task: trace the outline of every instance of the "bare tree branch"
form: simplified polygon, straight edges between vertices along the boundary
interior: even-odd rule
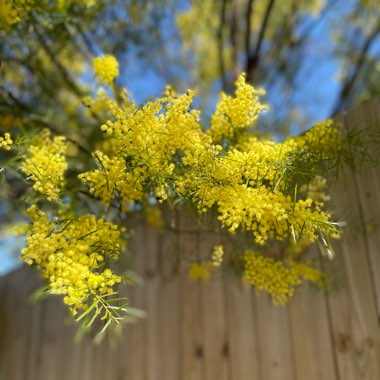
[[[333,109],[332,115],[335,115],[341,111],[346,106],[349,99],[352,94],[354,87],[363,68],[365,64],[367,55],[373,43],[379,35],[380,31],[380,24],[378,24],[367,37],[363,45],[354,68],[351,74],[347,76],[342,85],[341,90],[336,101],[335,105]]]
[[[254,74],[254,72],[257,67],[259,63],[261,50],[268,24],[270,16],[274,6],[275,0],[269,0],[264,16],[260,29],[258,38],[256,46],[253,52],[249,55],[248,59],[247,70],[247,77],[248,81],[252,81]]]
[[[247,8],[246,13],[246,18],[245,23],[246,23],[245,44],[245,49],[246,59],[245,70],[246,72],[249,64],[249,60],[251,41],[251,32],[252,34],[251,27],[251,19],[254,1],[255,0],[248,0]]]
[[[34,31],[37,37],[39,42],[46,53],[55,66],[62,76],[62,77],[68,86],[74,93],[80,97],[82,97],[83,93],[64,67],[56,58],[55,55],[46,41],[44,37],[40,32],[38,28],[38,22],[32,14],[30,14],[31,19],[34,27]]]
[[[235,79],[239,74],[240,70],[239,61],[239,40],[238,42],[239,32],[238,7],[237,0],[232,0],[231,24],[230,31],[230,40],[232,48],[232,56],[233,72]]]
[[[227,84],[225,64],[223,50],[224,52],[223,39],[223,32],[226,22],[226,6],[227,0],[222,0],[222,2],[220,14],[220,20],[217,32],[218,57],[219,65],[219,70],[221,79],[222,89],[226,91]]]

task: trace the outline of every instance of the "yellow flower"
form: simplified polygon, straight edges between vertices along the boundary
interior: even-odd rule
[[[0,135],[0,149],[9,150],[11,149],[11,145],[13,144],[13,140],[12,140],[10,135],[9,133],[5,133],[3,138]]]
[[[86,214],[76,219],[64,220],[50,220],[45,213],[39,210],[36,206],[31,206],[28,211],[32,222],[27,239],[27,247],[21,251],[21,258],[29,265],[36,264],[48,282],[49,292],[53,294],[60,294],[65,295],[64,302],[71,306],[71,310],[76,313],[77,309],[85,309],[92,296],[98,296],[110,293],[114,285],[120,282],[122,279],[105,266],[105,260],[118,257],[120,248],[120,233],[117,226],[102,219],[97,219],[92,215]]]
[[[302,284],[303,280],[307,280],[311,282],[321,282],[323,277],[321,272],[305,264],[289,261],[284,263],[251,251],[246,251],[243,256],[244,268],[244,276],[247,282],[258,290],[263,290],[267,292],[272,296],[274,303],[283,304],[293,295],[296,287]]]
[[[45,129],[39,134],[33,138],[28,150],[26,159],[22,162],[21,169],[34,183],[33,188],[46,196],[49,201],[53,201],[58,200],[61,186],[64,180],[64,174],[67,168],[67,164],[65,160],[65,154],[67,147],[65,138],[61,136],[57,136],[52,139],[49,130]]]
[[[224,249],[222,245],[216,245],[218,246],[214,246],[213,253],[211,258],[211,262],[213,266],[217,267],[221,265],[223,260],[224,253]]]
[[[221,98],[211,119],[211,127],[208,133],[211,135],[213,142],[219,143],[223,138],[228,139],[233,138],[235,133],[253,126],[260,112],[266,109],[267,107],[259,102],[259,96],[266,93],[262,90],[257,90],[245,82],[245,75],[241,74],[236,81],[236,88],[235,97],[231,97],[223,93],[221,94]]]
[[[196,280],[201,280],[205,282],[209,281],[210,275],[210,268],[211,268],[210,264],[206,262],[207,263],[195,263],[191,264],[189,271],[189,275],[191,279]]]
[[[107,85],[111,85],[115,79],[119,74],[119,65],[117,59],[112,55],[103,55],[98,57],[93,60],[93,69],[96,77],[99,81],[104,83]]]

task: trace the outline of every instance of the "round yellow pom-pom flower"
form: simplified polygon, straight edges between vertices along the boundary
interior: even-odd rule
[[[99,81],[104,83],[110,86],[114,80],[119,74],[119,65],[117,59],[112,55],[103,55],[98,57],[93,60],[93,69],[96,77]]]
[[[10,150],[13,143],[13,142],[9,133],[5,133],[3,138],[0,135],[0,149]]]

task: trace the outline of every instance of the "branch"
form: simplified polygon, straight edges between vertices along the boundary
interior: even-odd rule
[[[250,54],[249,53],[247,68],[247,80],[252,82],[254,71],[258,66],[260,58],[261,49],[270,16],[274,6],[275,0],[269,0],[268,5],[266,9],[262,24],[261,25],[257,42],[255,50]]]
[[[361,50],[357,61],[351,76],[347,76],[342,86],[334,107],[333,109],[332,116],[333,116],[340,112],[348,102],[349,98],[352,94],[353,89],[357,81],[366,61],[366,57],[370,48],[372,44],[380,33],[380,24],[378,24],[368,36],[363,45]]]
[[[93,45],[93,43],[89,37],[87,36],[80,23],[76,23],[78,24],[75,24],[78,33],[81,37],[90,55],[96,55],[96,50]]]
[[[245,43],[246,63],[246,69],[248,66],[249,56],[251,41],[251,19],[253,7],[254,0],[248,0],[247,8],[246,13],[246,21],[245,19],[246,25]]]
[[[239,54],[238,43],[239,29],[239,25],[237,13],[238,6],[236,0],[232,0],[232,12],[231,19],[230,38],[232,49],[232,54],[233,72],[235,78],[239,75],[239,63],[238,58]]]
[[[71,77],[67,71],[64,67],[56,58],[53,52],[50,47],[45,40],[44,36],[40,33],[37,26],[38,22],[32,14],[29,15],[32,21],[34,31],[42,47],[59,72],[60,72],[64,80],[68,86],[77,96],[82,97],[83,93]]]
[[[9,97],[13,103],[13,106],[17,106],[19,109],[23,111],[28,113],[31,112],[31,108],[26,104],[22,102],[17,98],[15,97],[11,91],[6,89],[4,86],[0,86],[0,91],[7,95],[8,99]],[[8,103],[4,103],[8,106],[12,106]]]
[[[219,70],[221,79],[222,87],[223,90],[226,90],[226,78],[225,65],[223,51],[223,30],[225,25],[226,19],[226,0],[223,0],[222,3],[220,15],[220,21],[219,26],[217,32],[218,57],[219,63]]]
[[[44,117],[37,114],[31,114],[28,119],[48,129],[56,135],[61,135],[61,132],[60,132],[58,127],[51,122],[50,120],[46,120]],[[76,140],[66,135],[64,135],[65,139],[78,147],[78,149],[90,156],[92,157],[92,152]]]
[[[33,113],[33,109],[28,105],[24,103],[14,96],[13,93],[2,86],[0,86],[0,93],[2,92],[6,93],[13,103],[17,107],[28,115],[27,119],[46,128],[47,128],[57,135],[60,135],[59,129],[52,121],[48,120],[42,116],[37,114]],[[75,140],[68,136],[65,136],[66,139],[77,146],[81,151],[91,156],[93,155],[90,150],[85,147],[79,142]]]

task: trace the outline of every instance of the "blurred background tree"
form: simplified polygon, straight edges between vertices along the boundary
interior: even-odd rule
[[[314,122],[343,110],[376,94],[380,85],[379,65],[380,51],[380,14],[377,0],[352,0],[343,2],[335,0],[294,1],[258,0],[209,0],[179,1],[167,0],[151,1],[131,0],[71,1],[21,0],[13,2],[1,0],[3,9],[7,3],[20,8],[19,21],[7,25],[5,10],[0,19],[3,37],[0,45],[1,67],[1,125],[6,126],[31,117],[30,111],[47,119],[54,120],[58,128],[66,128],[71,125],[96,123],[96,120],[84,119],[79,107],[84,95],[91,92],[89,66],[93,57],[104,52],[115,54],[121,63],[120,84],[130,89],[139,102],[160,94],[166,84],[170,83],[179,89],[195,88],[201,101],[211,113],[220,89],[231,93],[235,79],[241,71],[246,72],[249,83],[266,88],[269,103],[275,111],[264,120],[263,129],[284,133],[297,133]],[[74,132],[86,134],[91,129],[83,128]]]
[[[380,50],[380,15],[377,1],[347,1],[321,0],[305,1],[247,0],[199,1],[195,0],[191,8],[177,15],[177,23],[184,43],[185,59],[194,81],[210,93],[223,89],[229,91],[238,72],[245,71],[249,81],[266,89],[269,101],[275,111],[270,115],[265,126],[277,131],[297,133],[318,118],[328,117],[378,93],[380,82],[379,68]]]

